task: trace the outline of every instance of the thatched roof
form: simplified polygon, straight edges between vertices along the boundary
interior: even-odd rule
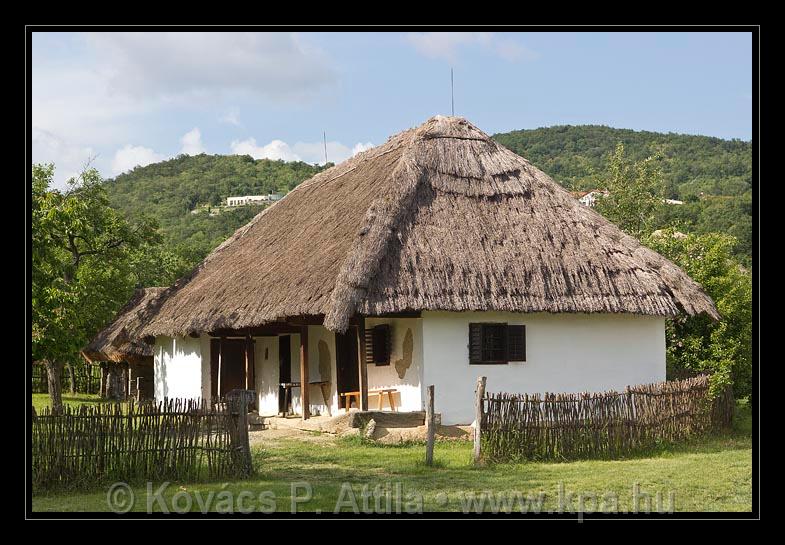
[[[84,357],[91,361],[126,361],[141,357],[153,356],[153,348],[144,341],[140,334],[141,329],[153,313],[158,298],[166,288],[158,287],[151,288],[137,289],[129,301],[118,313],[112,322],[99,332],[81,352]]]
[[[570,193],[526,160],[508,150],[462,118],[436,116],[419,127],[393,136],[384,144],[360,154],[311,178],[261,213],[211,253],[192,275],[170,288],[156,317],[143,329],[147,335],[172,335],[253,326],[297,316],[324,316],[325,327],[344,331],[354,314],[372,315],[415,310],[490,310],[519,312],[626,313],[662,316],[705,313],[718,317],[713,301],[682,270],[571,197]]]

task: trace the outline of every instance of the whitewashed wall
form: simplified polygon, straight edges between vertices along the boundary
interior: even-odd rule
[[[203,368],[201,339],[188,337],[157,337],[155,342],[154,365],[154,394],[157,402],[166,397],[171,398],[199,398],[204,395],[203,384]],[[209,378],[209,360],[207,364],[207,373]],[[209,379],[206,392],[209,393]]]
[[[278,337],[257,337],[255,344],[255,377],[258,400],[259,415],[275,415],[278,411],[279,357],[279,342]]]
[[[418,411],[423,409],[424,393],[421,387],[423,375],[422,326],[422,320],[418,318],[367,318],[366,323],[366,330],[381,324],[390,324],[392,350],[389,366],[379,366],[372,364],[367,365],[368,389],[394,388],[398,391],[395,397],[396,409],[403,411]],[[404,358],[403,347],[407,330],[411,330],[413,343],[413,351],[410,366],[405,369],[401,362]],[[370,395],[369,400],[369,408],[373,410],[378,409],[378,395]],[[389,409],[389,402],[386,394],[382,399],[382,409]],[[396,362],[404,376],[400,378]]]
[[[629,385],[665,380],[665,349],[664,318],[621,315],[474,313],[424,312],[422,320],[424,374],[423,385],[435,385],[435,408],[445,424],[469,424],[474,420],[473,409],[475,384],[478,376],[487,376],[487,391],[517,393],[601,391],[609,389],[621,389]],[[470,322],[503,322],[526,325],[527,362],[502,365],[469,365],[468,332]]]

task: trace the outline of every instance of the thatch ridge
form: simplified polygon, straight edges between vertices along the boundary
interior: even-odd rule
[[[150,287],[136,290],[129,301],[120,309],[114,319],[94,337],[81,352],[84,357],[93,362],[100,361],[125,361],[136,358],[153,356],[153,349],[142,337],[141,330],[157,309],[159,298],[165,291],[165,287]]]
[[[162,299],[160,311],[144,330],[147,335],[171,335],[252,326],[302,315],[325,315],[324,326],[337,331],[345,330],[352,316],[414,310],[617,313],[664,316],[705,313],[718,318],[713,302],[680,268],[627,235],[596,212],[579,204],[565,189],[526,160],[511,152],[462,118],[436,116],[421,126],[391,137],[385,144],[360,154],[311,178],[261,213],[210,254],[191,276],[177,283]]]

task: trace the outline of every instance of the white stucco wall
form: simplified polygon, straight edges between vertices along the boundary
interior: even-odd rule
[[[167,398],[201,398],[203,394],[202,346],[200,338],[182,337],[157,337],[155,342],[154,365],[154,393],[156,402]],[[209,360],[207,366],[207,372],[209,377]]]
[[[366,330],[381,324],[390,324],[391,342],[392,348],[391,352],[390,365],[382,366],[371,364],[367,365],[368,390],[387,388],[395,388],[397,392],[394,397],[396,408],[401,411],[418,411],[423,409],[424,392],[421,387],[423,370],[422,333],[422,320],[418,318],[367,318],[366,323]],[[403,365],[398,364],[405,376],[401,378],[396,367],[396,362],[404,359],[403,347],[407,330],[412,330],[413,350],[411,363],[408,368],[404,370]],[[369,395],[369,408],[373,410],[378,409],[379,395]],[[386,393],[382,399],[382,409],[389,409],[389,402]]]
[[[600,391],[610,389],[621,389],[629,385],[665,380],[665,349],[664,318],[624,315],[597,315],[423,312],[422,323],[424,372],[423,385],[435,384],[435,411],[441,414],[444,424],[470,424],[473,420],[474,390],[478,376],[487,376],[487,391],[518,393]],[[503,322],[526,325],[526,362],[497,365],[469,365],[468,332],[470,322]]]
[[[473,421],[474,388],[478,376],[486,375],[488,391],[522,393],[599,391],[623,388],[627,385],[665,380],[665,350],[664,319],[626,315],[593,315],[423,312],[422,318],[367,318],[366,328],[386,323],[391,326],[392,350],[390,366],[367,366],[369,389],[396,388],[395,400],[399,411],[423,410],[424,385],[435,384],[436,408],[445,424],[467,424]],[[210,337],[204,334],[200,339],[157,337],[155,345],[154,393],[157,401],[166,397],[207,398],[210,394]],[[468,365],[468,328],[470,322],[502,322],[526,325],[527,361],[500,365]],[[278,337],[255,337],[255,386],[258,396],[259,413],[264,415],[278,414]],[[311,381],[330,380],[330,406],[333,416],[341,411],[336,390],[335,334],[321,326],[309,326],[309,372]],[[401,379],[395,364],[402,359],[405,334],[411,329],[413,344],[411,363]],[[291,334],[292,381],[300,381],[299,334]],[[310,386],[311,409],[314,414],[327,414],[319,386]],[[328,377],[322,377],[319,366],[319,341],[326,345],[330,361]],[[300,391],[296,388],[293,392],[293,410],[301,413]],[[369,396],[370,409],[377,409],[378,396]],[[390,408],[385,395],[382,408]]]

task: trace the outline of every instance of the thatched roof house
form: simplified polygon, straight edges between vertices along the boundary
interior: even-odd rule
[[[309,358],[324,360],[312,373],[330,377],[332,392],[324,407],[337,409],[341,393],[358,388],[363,406],[368,387],[396,385],[404,406],[422,407],[422,385],[454,380],[459,370],[470,394],[477,372],[462,365],[526,361],[531,373],[505,371],[505,383],[509,389],[568,391],[613,387],[620,381],[650,382],[664,378],[664,319],[680,313],[718,315],[713,302],[685,272],[574,199],[565,189],[525,159],[509,151],[463,118],[438,116],[305,181],[278,202],[263,211],[211,253],[195,271],[162,294],[160,307],[143,329],[143,334],[155,336],[162,379],[157,395],[220,395],[225,384],[242,385],[240,378],[225,375],[231,336],[246,337],[244,347],[236,348],[246,385],[261,390],[259,403],[277,403],[278,387],[297,351],[282,335],[300,344],[300,376],[308,380]],[[394,361],[398,377],[356,362],[345,360],[355,345],[362,355],[385,342],[366,343],[368,326],[390,326],[388,364]],[[566,352],[577,331],[592,335],[579,352]],[[359,385],[340,379],[346,372],[358,365]],[[200,389],[179,386],[201,372]],[[200,362],[206,367],[185,372],[180,362]],[[302,402],[307,416],[309,388],[305,388]],[[281,367],[259,361],[279,358]]]
[[[151,345],[145,342],[139,333],[149,316],[158,297],[165,289],[161,287],[136,289],[131,299],[120,310],[112,322],[99,332],[81,352],[88,361],[95,362],[109,361],[114,362],[132,362],[144,358],[151,358],[153,354],[153,349]]]
[[[279,202],[265,210],[211,253],[194,274],[176,287],[146,331],[151,334],[177,335],[226,328],[242,328],[301,315],[324,315],[326,328],[344,332],[354,314],[372,315],[410,310],[491,310],[521,312],[602,312],[668,316],[705,312],[716,317],[716,309],[701,287],[670,261],[648,249],[595,212],[583,207],[550,177],[461,118],[434,117],[421,126],[391,137],[386,144],[362,153],[302,183]]]

